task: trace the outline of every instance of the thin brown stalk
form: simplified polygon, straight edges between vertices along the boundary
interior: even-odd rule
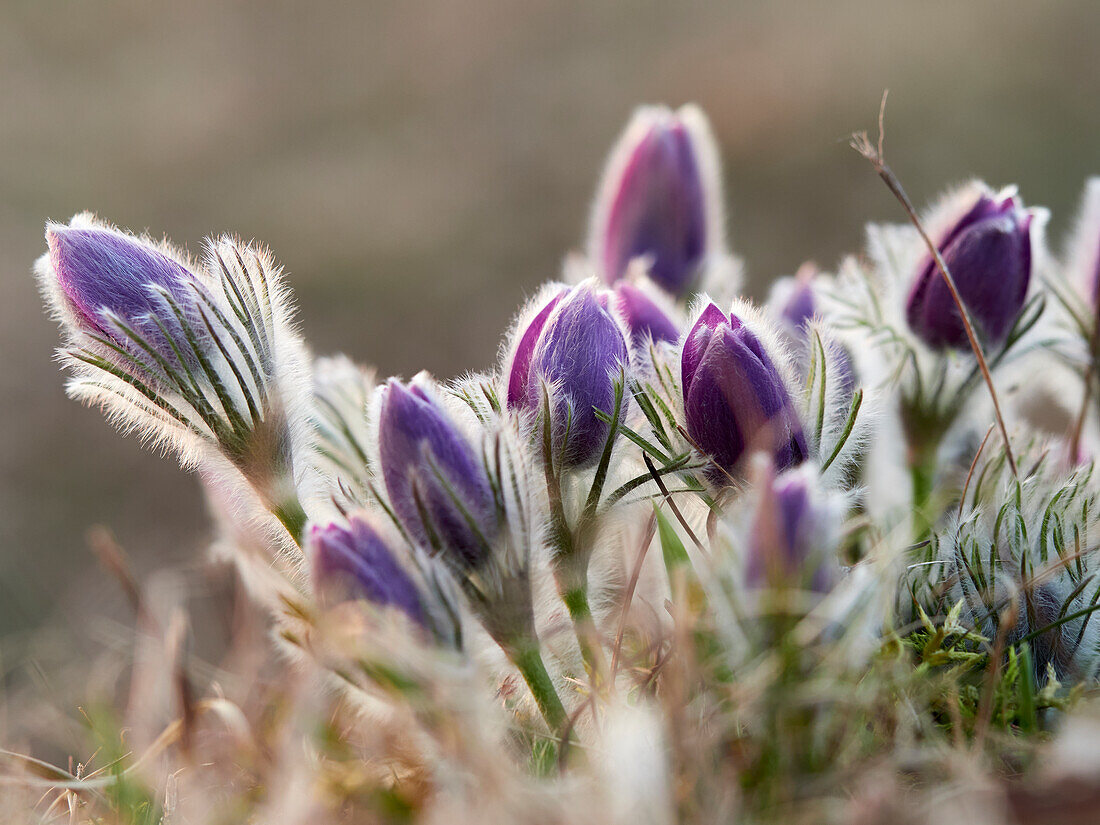
[[[709,553],[689,525],[674,501],[667,487],[664,483],[648,455],[643,453],[645,463],[670,509],[695,545],[706,558]]]
[[[975,746],[980,750],[992,719],[994,697],[997,680],[1000,672],[1008,630],[1016,625],[1017,611],[1014,600],[1001,614],[998,622],[997,629],[979,705],[975,729]]]
[[[888,91],[883,95],[878,118],[879,132],[877,148],[871,143],[866,132],[854,133],[849,144],[872,164],[877,173],[900,203],[931,254],[960,313],[969,342],[988,389],[993,405],[996,420],[1002,435],[1007,459],[1014,478],[1019,476],[1008,433],[990,371],[985,356],[976,336],[971,319],[951,274],[937,247],[928,234],[916,211],[899,180],[886,163],[883,150],[884,138],[884,115]]]
[[[140,587],[132,572],[128,557],[109,529],[99,524],[90,528],[85,536],[90,548],[103,568],[113,575],[120,585],[135,616],[142,619],[152,619],[146,608]]]
[[[699,446],[697,442],[691,437],[682,425],[677,424],[677,430],[680,434],[696,452],[705,458],[716,468],[723,473],[730,482],[730,486],[739,486],[740,481],[711,458],[707,452]]]
[[[1089,338],[1089,356],[1084,375],[1084,391],[1080,410],[1071,436],[1070,447],[1070,461],[1076,464],[1084,427],[1091,398],[1092,387],[1095,376],[1097,355],[1100,350],[1100,290],[1097,290],[1093,301],[1092,328]]]
[[[632,602],[644,561],[656,531],[656,512],[649,517],[646,529],[624,597],[611,657],[610,671],[612,683],[616,675],[627,623]]]
[[[585,701],[570,714],[562,731],[560,745],[557,756],[557,767],[559,774],[564,774],[567,766],[567,757],[574,739],[573,732],[585,711],[591,708],[594,720],[596,716],[596,694],[592,693],[587,697]]]
[[[963,511],[966,498],[973,475],[980,457],[992,432],[996,425],[991,423],[979,446],[970,465],[961,493],[957,517],[961,518]]]

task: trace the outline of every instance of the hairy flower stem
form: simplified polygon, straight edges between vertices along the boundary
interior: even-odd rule
[[[293,496],[278,503],[274,503],[270,505],[271,512],[283,525],[298,546],[301,547],[308,518],[297,496]]]
[[[559,578],[559,590],[571,616],[584,662],[594,680],[604,671],[605,663],[597,628],[593,619],[587,595],[587,588],[583,586],[571,588]]]
[[[567,722],[567,714],[546,668],[537,645],[528,644],[515,647],[507,651],[510,659],[523,676],[551,732],[557,734],[563,731]]]
[[[914,541],[923,541],[934,526],[935,518],[928,510],[933,495],[939,443],[939,437],[911,444],[908,454],[908,462],[912,488],[912,510],[914,534]]]
[[[589,531],[581,529],[576,536],[570,528],[565,513],[561,494],[560,481],[548,463],[546,467],[547,490],[551,513],[551,539],[554,549],[554,574],[559,592],[569,611],[585,665],[593,676],[602,671],[604,663],[595,625],[592,618],[587,596],[587,571],[590,554],[585,537]]]

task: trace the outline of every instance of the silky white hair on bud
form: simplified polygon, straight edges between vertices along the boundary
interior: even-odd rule
[[[329,489],[336,490],[333,494],[350,503],[362,504],[368,500],[371,471],[368,465],[371,433],[368,423],[368,412],[377,381],[376,370],[359,366],[345,355],[316,358],[313,365],[313,383],[310,421],[314,435],[315,466],[325,477]]]

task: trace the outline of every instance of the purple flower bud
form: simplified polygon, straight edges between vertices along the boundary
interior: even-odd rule
[[[1004,342],[1025,302],[1031,274],[1031,241],[1029,229],[1033,217],[1012,194],[998,200],[983,192],[966,214],[949,229],[938,243],[938,248],[981,337],[994,348]],[[929,254],[924,260],[911,288],[907,305],[907,319],[911,329],[933,349],[967,349],[969,344],[960,313],[934,260]]]
[[[568,287],[560,284],[549,285],[545,291],[550,296],[524,328],[518,331],[516,344],[510,359],[510,364],[508,368],[507,405],[514,408],[521,405],[526,394],[529,380],[532,355],[540,334],[550,315],[561,299],[568,291]]]
[[[779,316],[792,332],[803,330],[817,313],[817,302],[815,298],[812,281],[817,271],[815,266],[811,263],[807,263],[800,267],[779,307]]]
[[[338,584],[346,588],[349,595],[363,598],[381,607],[396,607],[421,626],[425,626],[426,620],[420,591],[408,573],[397,560],[394,553],[380,534],[364,515],[354,514],[348,518],[347,526],[334,522],[325,526],[315,525],[311,528],[309,538],[314,579],[322,588]]]
[[[676,325],[653,299],[648,296],[640,288],[625,280],[621,280],[614,285],[615,305],[630,331],[632,344],[636,347],[643,346],[648,337],[654,341],[676,342],[679,336],[679,331]]]
[[[684,296],[696,289],[707,254],[720,245],[721,223],[717,155],[705,118],[692,106],[674,112],[662,107],[640,109],[628,126],[609,159],[595,206],[590,241],[592,258],[609,285],[623,277],[634,258],[645,258],[654,281],[674,296]]]
[[[148,242],[100,225],[78,219],[70,226],[49,223],[46,234],[49,250],[49,266],[59,297],[81,330],[92,335],[114,339],[130,350],[134,344],[114,329],[103,313],[113,313],[155,347],[169,361],[177,360],[154,318],[175,336],[176,322],[155,290],[160,287],[168,292],[184,312],[189,312],[195,301],[194,287],[200,283],[195,274]]]
[[[745,583],[750,587],[771,587],[797,583],[817,593],[829,592],[839,568],[821,555],[831,540],[832,514],[821,504],[815,501],[810,477],[804,472],[790,471],[777,477],[773,468],[769,466],[755,481],[759,496],[746,549]]]
[[[681,369],[686,428],[694,442],[713,459],[720,469],[712,468],[706,474],[715,485],[724,484],[725,472],[735,474],[744,456],[761,449],[772,455],[776,465],[781,470],[801,463],[807,457],[807,447],[800,422],[783,379],[759,340],[735,315],[728,316],[712,303],[706,307],[685,341]]]
[[[530,328],[520,333],[519,352],[530,346],[530,359],[513,358],[509,381],[509,407],[541,413],[543,385],[552,391],[551,426],[553,449],[565,467],[583,467],[599,458],[609,432],[609,425],[596,417],[594,410],[612,413],[615,397],[614,380],[628,363],[628,348],[623,331],[608,309],[608,294],[597,292],[591,282],[585,282],[556,297],[549,313],[543,319],[541,311],[535,321],[541,325],[532,347],[527,341],[532,332]]]
[[[793,278],[779,279],[773,290],[771,304],[783,330],[795,350],[797,356],[795,366],[800,379],[806,378],[813,355],[810,351],[808,330],[810,322],[820,314],[819,300],[815,291],[815,279],[819,271],[813,263],[807,262],[801,266]],[[840,388],[840,398],[850,400],[856,388],[855,368],[850,352],[838,344],[825,343],[829,356],[829,383]]]
[[[440,402],[426,388],[426,381],[418,377],[407,386],[393,378],[379,390],[380,400],[378,422],[379,463],[389,500],[398,519],[411,536],[426,547],[441,546],[450,552],[452,560],[471,567],[478,565],[483,559],[498,530],[498,519],[494,496],[485,467],[470,442],[458,429]]]

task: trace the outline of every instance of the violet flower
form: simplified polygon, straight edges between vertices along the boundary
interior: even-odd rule
[[[314,580],[323,589],[335,586],[343,587],[346,595],[363,598],[380,607],[395,607],[423,628],[428,626],[420,590],[380,533],[365,515],[356,513],[349,517],[346,525],[336,522],[323,526],[314,524],[309,531],[309,548]]]
[[[265,252],[227,238],[210,242],[204,266],[194,264],[167,245],[127,234],[87,215],[77,215],[69,225],[49,223],[46,234],[49,251],[35,264],[40,286],[62,323],[67,345],[62,354],[74,375],[67,388],[72,396],[104,407],[118,422],[179,453],[184,465],[206,463],[213,445],[253,486],[265,505],[299,541],[307,518],[297,497],[294,463],[295,415],[302,390],[303,346],[293,324],[289,293],[278,268]]]
[[[1030,227],[1033,217],[1013,194],[995,197],[982,192],[963,217],[946,231],[937,246],[954,280],[961,298],[977,328],[976,332],[990,346],[997,347],[1004,343],[1026,300],[1032,267]],[[968,349],[969,344],[962,318],[939,269],[931,255],[926,255],[913,282],[906,306],[907,322],[916,335],[933,349]]]
[[[549,392],[553,456],[566,468],[585,467],[599,458],[609,433],[609,424],[595,416],[596,409],[611,414],[615,403],[615,381],[629,363],[628,345],[620,323],[609,310],[607,293],[598,292],[592,281],[586,281],[565,292],[555,294],[527,327],[516,332],[517,342],[507,367],[508,403],[510,407],[541,415],[544,386]]]
[[[721,193],[716,149],[704,116],[695,107],[686,107],[674,112],[662,106],[639,109],[619,140],[607,164],[594,209],[590,238],[590,256],[609,285],[624,277],[632,261],[639,258],[645,259],[650,277],[668,293],[682,298],[697,288],[707,256],[722,246]]]
[[[758,338],[734,315],[727,315],[712,303],[706,307],[686,339],[682,354],[681,372],[686,428],[693,441],[712,458],[717,466],[707,471],[708,480],[721,487],[727,474],[736,475],[743,458],[751,452],[764,451],[770,454],[779,470],[797,465],[805,459],[808,452],[802,426],[784,380]]]
[[[459,429],[430,387],[429,381],[422,374],[406,385],[392,378],[379,391],[378,434],[379,466],[391,506],[401,524],[414,540],[426,547],[435,547],[450,553],[449,561],[470,568],[477,567],[484,561],[498,532],[499,522],[495,500],[486,468],[475,447]]]
[[[657,302],[636,285],[626,280],[619,280],[614,286],[615,305],[631,334],[631,344],[636,349],[643,347],[648,339],[658,342],[676,342],[679,337],[679,329],[666,312],[659,306]]]
[[[815,490],[820,481],[800,470],[792,470],[778,476],[770,465],[754,479],[758,497],[746,547],[745,582],[749,587],[773,587],[791,584],[819,593],[829,592],[840,570],[836,562],[825,557],[823,551],[832,549],[834,512],[817,499]]]
[[[784,332],[797,353],[796,365],[799,378],[806,379],[814,355],[810,352],[810,323],[820,315],[820,303],[815,287],[815,279],[818,273],[816,266],[808,262],[801,266],[795,276],[779,280],[773,289],[772,306]],[[839,388],[839,398],[849,402],[856,388],[856,374],[854,362],[849,351],[838,343],[831,342],[823,344],[830,356],[827,360],[829,369],[828,378],[830,384]]]
[[[172,315],[161,295],[165,293],[195,316],[195,289],[201,284],[196,274],[148,242],[100,225],[75,224],[71,226],[52,223],[46,229],[50,265],[62,300],[78,326],[88,333],[111,339],[130,350],[136,346],[111,320],[112,315],[158,345],[159,354],[167,360],[175,362],[176,356],[156,323],[173,328]],[[182,351],[188,351],[186,341],[172,341]]]

